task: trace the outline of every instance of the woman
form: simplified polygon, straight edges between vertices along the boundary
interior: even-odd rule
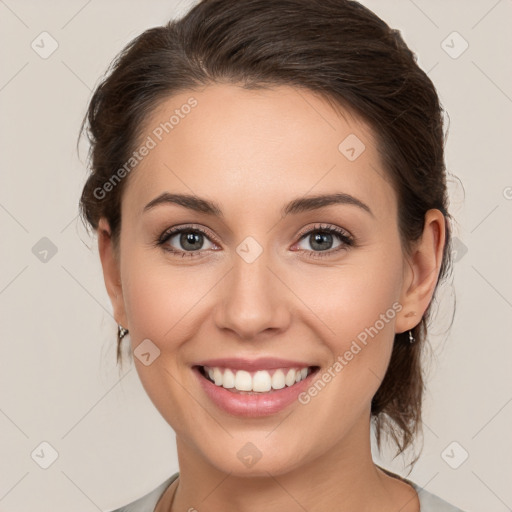
[[[415,512],[459,510],[412,482],[375,465],[371,455],[370,430],[374,426],[379,447],[383,433],[395,441],[400,453],[411,446],[420,429],[423,386],[421,360],[433,294],[450,267],[450,232],[445,175],[442,111],[435,88],[399,35],[363,5],[347,0],[202,0],[182,19],[144,32],[125,48],[93,95],[85,121],[91,143],[91,172],[82,194],[80,211],[97,234],[105,282],[119,327],[118,361],[122,339],[128,332],[137,372],[149,397],[176,434],[180,470],[152,492],[118,511],[150,511],[363,510]]]

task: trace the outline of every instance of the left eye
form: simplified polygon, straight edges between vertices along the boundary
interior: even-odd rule
[[[349,245],[350,243],[349,237],[334,230],[325,228],[321,229],[316,229],[305,234],[301,239],[298,246],[302,249],[315,252],[324,251],[335,250],[345,245]],[[300,247],[300,244],[306,242],[311,247]],[[336,241],[336,237],[338,240],[338,245],[333,245]]]

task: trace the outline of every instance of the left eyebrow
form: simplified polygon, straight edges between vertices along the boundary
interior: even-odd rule
[[[292,214],[296,214],[308,211],[316,210],[334,204],[344,204],[357,206],[359,208],[374,216],[369,206],[353,196],[345,193],[328,194],[311,196],[307,196],[295,199],[288,203],[281,211],[282,217]],[[219,217],[223,217],[222,211],[218,204],[209,200],[192,195],[182,194],[173,194],[164,192],[146,205],[143,210],[143,213],[161,204],[176,204],[198,212]]]
[[[334,204],[345,204],[357,206],[374,217],[374,215],[369,206],[364,203],[360,200],[353,196],[345,193],[332,193],[334,194],[307,196],[293,200],[281,211],[283,217],[292,214],[302,213],[301,212],[314,210]]]

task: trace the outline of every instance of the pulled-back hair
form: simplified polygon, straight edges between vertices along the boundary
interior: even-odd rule
[[[398,226],[404,253],[422,235],[426,210],[439,209],[449,221],[444,154],[443,114],[436,90],[426,73],[417,65],[414,53],[407,47],[398,31],[394,30],[367,8],[352,0],[201,0],[183,17],[160,27],[148,29],[129,43],[114,60],[94,92],[81,131],[86,129],[91,145],[89,157],[91,172],[83,189],[80,204],[81,217],[96,231],[100,217],[105,217],[110,224],[113,243],[117,246],[121,223],[121,199],[128,177],[116,185],[105,200],[96,193],[129,158],[139,141],[145,122],[159,104],[173,95],[218,83],[235,84],[250,89],[287,85],[316,92],[331,103],[348,109],[361,117],[372,128],[385,171],[396,192],[398,200]],[[412,331],[417,342],[410,344],[406,333],[396,334],[389,367],[371,405],[371,414],[376,430],[378,447],[381,448],[381,435],[384,431],[393,438],[401,454],[421,430],[421,412],[424,384],[421,356],[425,343],[431,306]],[[450,225],[447,221],[445,247],[438,282],[446,275],[451,263]],[[120,357],[120,340],[118,335],[118,362]]]

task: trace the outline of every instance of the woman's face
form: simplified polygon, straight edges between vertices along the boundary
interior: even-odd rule
[[[370,403],[379,386],[390,358],[394,336],[409,309],[403,301],[409,281],[408,266],[399,240],[396,194],[385,174],[369,127],[345,111],[342,117],[314,93],[289,87],[249,91],[233,85],[215,85],[169,98],[151,115],[140,143],[148,148],[139,152],[140,163],[128,178],[123,196],[120,247],[120,295],[115,305],[116,319],[129,329],[135,362],[142,384],[156,407],[176,432],[179,446],[193,458],[228,473],[243,475],[280,474],[328,453],[356,453],[368,444]],[[276,391],[241,392],[232,387],[234,378],[238,388],[254,385],[261,391],[274,384]],[[314,371],[301,382],[291,369],[309,368]],[[204,366],[211,366],[213,378],[227,386],[218,386],[201,373]],[[184,230],[164,239],[170,227]],[[176,201],[165,201],[163,194],[173,194]],[[337,201],[318,200],[321,196],[337,197]]]

